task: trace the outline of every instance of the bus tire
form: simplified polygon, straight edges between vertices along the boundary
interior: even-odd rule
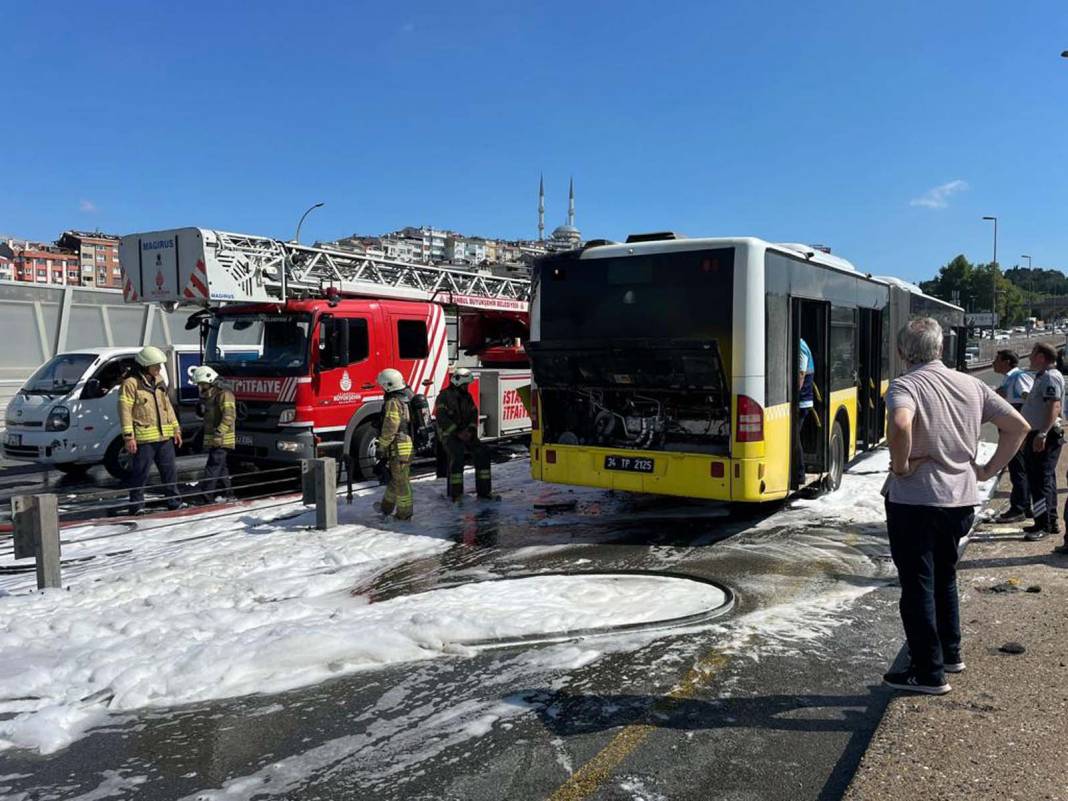
[[[348,452],[352,457],[352,462],[354,466],[354,478],[361,480],[369,480],[374,478],[374,468],[377,458],[377,451],[376,442],[378,434],[378,428],[371,420],[357,427],[351,438]]]
[[[106,452],[103,463],[106,470],[112,477],[124,482],[128,480],[132,467],[132,456],[126,451],[123,439],[120,435],[111,443]]]
[[[846,455],[846,447],[844,431],[840,421],[836,420],[833,425],[828,450],[828,470],[824,478],[824,489],[828,492],[833,492],[840,488]]]

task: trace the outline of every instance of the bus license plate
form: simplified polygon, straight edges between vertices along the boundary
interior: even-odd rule
[[[654,472],[654,459],[614,455],[606,455],[604,461],[604,466],[606,470],[624,471],[628,472],[649,473]]]

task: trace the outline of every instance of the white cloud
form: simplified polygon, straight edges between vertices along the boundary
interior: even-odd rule
[[[956,179],[930,189],[921,196],[910,200],[911,206],[939,209],[946,208],[950,197],[959,192],[965,191],[970,187],[965,180]]]
[[[97,208],[94,203],[89,200],[84,199],[80,201],[79,206],[80,211],[87,213],[92,213],[97,211]]]

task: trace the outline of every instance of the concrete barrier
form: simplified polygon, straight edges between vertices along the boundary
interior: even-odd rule
[[[190,311],[182,310],[167,315],[156,304],[126,304],[119,290],[41,285],[15,281],[0,281],[0,429],[9,400],[41,365],[55,354],[83,347],[198,344],[198,331],[186,331],[184,326]]]

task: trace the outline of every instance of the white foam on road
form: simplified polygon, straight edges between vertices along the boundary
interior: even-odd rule
[[[370,667],[464,652],[463,643],[653,622],[702,612],[724,604],[723,591],[704,583],[653,576],[544,576],[477,583],[374,603],[354,591],[382,571],[412,559],[445,551],[468,515],[435,496],[438,483],[425,482],[416,489],[423,522],[381,524],[369,506],[376,493],[368,493],[340,511],[343,524],[329,533],[308,529],[311,516],[297,505],[227,519],[195,518],[169,528],[151,528],[102,541],[79,529],[64,535],[73,544],[65,549],[96,557],[68,576],[70,589],[14,594],[0,599],[0,716],[0,747],[25,747],[49,754],[69,744],[112,713],[257,693],[277,693]],[[29,580],[24,576],[5,579],[16,592]],[[521,514],[512,502],[503,502],[503,514]]]
[[[792,500],[784,510],[765,519],[756,527],[761,529],[792,525],[809,526],[813,525],[838,526],[845,524],[885,524],[884,498],[881,491],[887,479],[890,461],[889,450],[884,447],[865,454],[854,461],[843,475],[842,483],[838,491],[811,499],[799,498]],[[980,442],[976,461],[986,462],[997,448],[992,443]],[[979,484],[980,499],[988,499],[996,486],[997,478]]]
[[[375,666],[466,653],[465,644],[475,640],[516,637],[674,618],[716,606],[718,590],[706,584],[647,577],[547,576],[470,585],[373,603],[353,589],[368,586],[373,577],[410,560],[443,554],[468,527],[477,533],[482,507],[467,502],[459,510],[440,497],[440,481],[416,481],[417,522],[382,524],[369,506],[380,491],[362,490],[352,506],[340,507],[341,526],[327,533],[310,529],[313,516],[298,504],[251,510],[230,518],[194,517],[171,524],[150,523],[131,533],[88,526],[64,532],[64,558],[87,560],[64,571],[67,590],[32,593],[33,573],[0,577],[0,744],[53,753],[118,713],[260,692],[279,692]],[[785,649],[805,647],[830,633],[843,608],[872,587],[839,588],[818,598],[759,611],[713,629],[737,652],[757,638]],[[635,517],[634,505],[589,489],[555,488],[529,482],[525,460],[496,467],[495,477],[506,498],[492,507],[495,520],[521,524],[532,531],[561,522],[534,509],[536,500],[576,499],[579,509],[562,517],[576,526]],[[811,500],[797,499],[756,528],[881,524],[884,518],[880,493],[889,456],[883,449],[858,460],[845,475],[841,492]],[[787,543],[797,557],[830,560],[844,572],[866,558],[822,532]],[[614,644],[529,652],[529,670],[574,671],[625,641]],[[784,545],[743,536],[722,546],[759,552]],[[666,506],[656,499],[647,505],[650,518],[662,518]],[[655,634],[633,639],[626,647],[638,648]]]

